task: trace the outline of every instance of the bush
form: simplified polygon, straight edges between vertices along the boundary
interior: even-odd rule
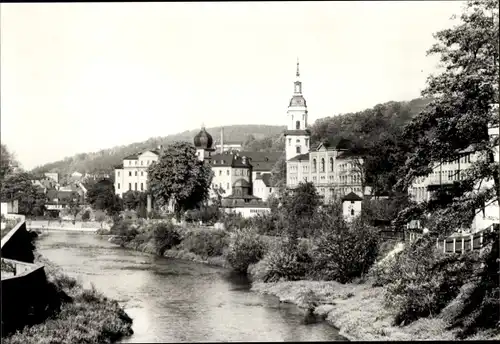
[[[407,246],[396,258],[396,261],[388,272],[389,282],[385,299],[386,304],[396,308],[397,313],[393,322],[397,325],[401,324],[405,325],[423,317],[436,315],[451,301],[458,296],[461,288],[472,276],[475,262],[477,261],[477,254],[471,252],[461,255],[450,254],[446,255],[436,249],[433,240],[426,236]]]
[[[320,234],[316,239],[316,245],[313,251],[313,258],[315,262],[312,276],[319,279],[334,280],[342,283],[346,283],[365,274],[376,260],[378,247],[378,234],[375,229],[364,224],[358,220],[348,226],[345,223],[342,219],[337,218],[332,221],[325,222]]]
[[[90,212],[91,211],[87,210],[82,214],[82,221],[86,221],[90,220]]]
[[[229,238],[228,233],[223,230],[192,230],[186,233],[182,241],[182,248],[206,258],[207,257],[222,256],[224,249],[228,246]]]
[[[131,220],[122,220],[115,222],[110,229],[110,234],[121,236],[129,240],[133,239],[138,233],[137,229],[133,226],[133,224]]]
[[[186,221],[193,222],[197,222],[201,221],[204,223],[212,224],[218,221],[220,216],[219,209],[213,206],[205,206],[198,209],[190,210],[186,211],[184,216]]]
[[[262,260],[265,272],[262,278],[264,282],[275,282],[281,280],[295,281],[296,280],[304,279],[310,270],[312,264],[312,260],[309,249],[303,241],[296,245],[288,241],[280,245],[279,245],[277,249],[269,251]]]
[[[164,252],[169,249],[180,244],[182,239],[178,230],[174,225],[170,223],[165,223],[163,222],[153,225],[153,229],[151,235],[155,243],[159,255],[163,255]]]
[[[232,234],[226,255],[226,258],[228,262],[234,270],[242,273],[246,273],[249,265],[256,263],[263,257],[266,251],[266,246],[258,234],[253,231],[248,229],[239,230]]]
[[[251,222],[251,220],[249,219],[244,218],[241,214],[237,213],[232,213],[228,214],[225,214],[222,219],[222,221],[226,230],[231,231],[241,229],[250,228]]]

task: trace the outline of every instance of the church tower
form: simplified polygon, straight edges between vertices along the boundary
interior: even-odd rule
[[[309,153],[310,145],[310,132],[307,128],[307,118],[308,114],[306,102],[302,94],[302,83],[300,79],[299,62],[297,58],[296,80],[294,83],[294,93],[289,104],[287,114],[287,130],[285,131],[286,147],[286,160],[289,160],[294,157],[301,154]]]

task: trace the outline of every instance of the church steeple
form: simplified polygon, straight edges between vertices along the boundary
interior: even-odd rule
[[[302,93],[302,84],[300,80],[300,79],[299,60],[297,56],[296,78],[296,80],[294,83],[294,94],[299,95],[303,94]]]

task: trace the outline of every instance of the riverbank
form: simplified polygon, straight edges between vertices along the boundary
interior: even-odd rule
[[[62,272],[60,268],[40,255],[35,253],[35,263],[44,266],[48,281],[52,284],[55,292],[54,300],[50,301],[59,309],[54,315],[43,322],[26,328],[10,336],[2,338],[2,343],[12,344],[63,343],[84,343],[95,344],[115,342],[121,338],[132,334],[132,320],[119,305],[117,301],[108,298],[94,289],[86,289],[74,279],[69,277]]]
[[[403,341],[412,340],[456,340],[456,331],[447,329],[448,325],[445,315],[450,313],[445,309],[440,315],[433,318],[422,318],[406,326],[393,326],[394,311],[387,309],[383,303],[385,289],[381,287],[373,287],[368,283],[358,283],[341,284],[336,282],[314,281],[295,281],[270,283],[257,282],[251,283],[253,291],[278,297],[281,301],[301,305],[304,293],[311,291],[318,297],[321,305],[315,308],[315,314],[324,319],[339,330],[341,335],[352,341],[399,340]],[[492,337],[487,332],[481,332],[468,339],[473,340],[498,340],[500,336]],[[458,306],[459,298],[453,303],[446,307],[450,309]]]

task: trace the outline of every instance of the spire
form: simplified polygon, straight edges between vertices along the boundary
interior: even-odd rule
[[[201,127],[201,129],[205,129],[205,125],[204,122],[202,122]]]
[[[297,62],[296,73],[296,77],[298,78],[300,77],[299,64],[299,59],[297,56]]]

